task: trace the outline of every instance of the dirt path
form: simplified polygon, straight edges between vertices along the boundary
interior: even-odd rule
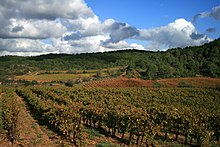
[[[20,132],[20,138],[18,142],[19,146],[30,147],[53,147],[55,146],[46,134],[42,131],[40,127],[36,122],[31,116],[26,107],[26,103],[21,99],[23,98],[17,97],[17,102],[21,104],[21,109],[19,115],[19,122],[18,124]]]

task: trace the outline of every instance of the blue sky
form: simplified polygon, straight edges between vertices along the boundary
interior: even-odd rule
[[[69,54],[93,52],[101,52],[128,49],[132,48],[142,50],[157,51],[159,50],[164,51],[170,48],[183,48],[189,46],[197,46],[211,41],[216,38],[220,37],[220,0],[128,0],[44,0],[40,1],[32,0],[0,0],[0,56],[11,55],[32,56],[51,53],[65,53]]]
[[[202,12],[209,11],[214,7],[220,4],[220,0],[161,0],[107,0],[109,1],[101,0],[85,0],[89,7],[91,7],[95,14],[99,17],[101,21],[103,21],[110,18],[114,19],[118,21],[125,22],[135,27],[144,29],[147,28],[153,28],[163,26],[179,18],[184,18],[189,21],[192,21],[195,15]],[[201,33],[205,33],[206,29],[210,27],[217,28],[217,32],[207,34],[213,38],[217,38],[220,37],[220,22],[214,19],[210,18],[205,18],[203,19],[198,19],[198,21],[195,25]]]

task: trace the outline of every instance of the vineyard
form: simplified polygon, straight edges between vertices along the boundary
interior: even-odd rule
[[[76,146],[86,146],[90,144],[84,142],[83,130],[86,125],[96,130],[102,130],[106,135],[118,140],[126,145],[149,146],[153,146],[162,145],[171,142],[176,142],[180,144],[191,145],[201,145],[206,146],[212,144],[218,144],[220,135],[219,129],[220,127],[220,91],[215,89],[206,88],[105,88],[87,88],[77,87],[73,88],[61,87],[56,87],[37,86],[33,87],[24,87],[16,89],[16,93],[26,101],[31,109],[40,121],[65,138],[72,144]]]
[[[107,77],[115,74],[121,67],[117,67],[113,68],[109,68],[96,70],[78,70],[60,71],[41,71],[29,73],[24,75],[15,76],[14,79],[14,80],[18,81],[19,80],[32,81],[34,80],[40,83],[56,81],[66,81],[76,79],[83,79],[85,80],[92,79],[98,75],[98,73],[100,77]]]
[[[24,103],[20,97],[15,93],[15,89],[14,88],[4,87],[0,87],[0,102],[1,100],[0,107],[0,146],[4,147],[8,147],[13,146],[13,147],[20,146],[55,146],[51,142],[46,134],[40,129],[38,124],[36,122],[30,115],[25,107]]]
[[[119,88],[97,88],[75,87],[71,88],[62,86],[58,87],[40,86],[33,86],[29,87],[9,88],[0,87],[0,98],[1,102],[0,109],[0,131],[5,133],[5,137],[13,144],[19,141],[20,136],[22,136],[22,132],[18,126],[19,113],[21,113],[22,109],[17,99],[18,95],[28,104],[30,111],[35,114],[36,119],[61,136],[72,145],[79,146],[85,146],[92,145],[88,141],[86,142],[85,128],[89,128],[100,132],[104,135],[118,141],[121,145],[152,146],[164,145],[168,146],[173,143],[183,145],[200,145],[204,146],[211,145],[219,145],[220,131],[220,93],[219,89],[209,88],[145,88],[141,87]]]
[[[117,77],[119,78],[110,78],[97,81],[94,81],[86,83],[82,86],[89,88],[87,87],[93,87],[112,88],[119,87],[123,88],[130,87],[146,87],[150,88],[161,87],[191,87],[210,88],[216,88],[220,86],[220,80],[219,78],[199,77],[179,78],[166,79],[154,80],[146,80],[135,78]]]
[[[19,105],[18,105],[16,100],[15,98],[15,94],[12,89],[7,89],[7,91],[4,91],[3,88],[0,92],[1,96],[1,110],[0,108],[1,114],[0,120],[1,118],[1,126],[2,126],[1,130],[3,130],[3,129],[7,131],[6,136],[8,140],[13,143],[17,140],[19,136],[18,127],[17,128],[18,122],[18,116],[20,109]]]

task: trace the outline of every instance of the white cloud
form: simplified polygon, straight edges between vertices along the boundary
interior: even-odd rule
[[[202,12],[198,14],[195,15],[193,19],[193,22],[196,22],[198,18],[204,18],[209,17],[213,18],[217,20],[220,20],[220,5],[217,6],[212,8],[213,9],[209,12]]]
[[[75,40],[80,39],[84,37],[90,36],[94,36],[98,35],[103,34],[102,29],[102,27],[101,22],[100,22],[98,17],[96,16],[95,16],[91,18],[82,18],[73,20],[69,19],[62,20],[62,24],[66,26],[67,26],[68,30],[70,31],[63,35],[63,39],[66,40]]]
[[[25,0],[0,0],[0,19],[1,17],[0,26],[0,38],[18,38],[43,39],[51,37],[61,37],[65,33],[67,28],[58,20],[65,19],[69,19],[76,22],[90,25],[88,21],[98,20],[97,16],[93,12],[87,5],[83,0]]]
[[[83,0],[1,0],[0,4],[0,9],[3,14],[7,17],[15,17],[31,19],[49,19],[53,20],[57,18],[66,18],[73,19],[84,18],[93,17],[94,15],[93,11],[91,10]]]
[[[132,49],[145,50],[144,46],[136,43],[132,43],[130,44],[125,41],[120,41],[116,43],[112,43],[110,42],[103,47],[104,46],[102,46],[104,49],[104,51],[113,51],[117,50]]]
[[[102,47],[106,48],[106,50],[119,50],[129,48],[129,44],[125,41],[120,41],[116,43],[109,42],[104,45],[102,44],[101,43]]]
[[[40,54],[49,53],[53,52],[54,53],[58,51],[51,45],[45,44],[43,43],[39,40],[21,39],[0,39],[0,55],[4,55],[4,53],[10,52],[10,55],[17,55],[19,52],[24,53],[26,54],[24,55],[31,55],[33,53]]]
[[[8,54],[19,55],[23,54],[25,55],[49,53],[74,53],[75,51],[80,52],[79,50],[75,50],[71,41],[65,41],[61,38],[67,34],[71,34],[71,32],[79,31],[84,35],[83,37],[89,36],[93,37],[96,32],[97,35],[97,31],[93,28],[98,28],[97,25],[101,24],[98,18],[83,0],[36,0],[2,0],[0,3],[0,19],[1,17],[0,26],[0,55]],[[45,44],[42,40],[48,38],[54,43],[50,44]],[[83,48],[83,44],[86,43],[87,39],[81,37],[81,49]],[[91,43],[90,43],[87,48],[91,48]]]
[[[86,30],[90,28],[91,26],[95,25],[99,25],[100,23],[99,19],[95,14],[94,17],[83,18],[73,19],[65,19],[62,21],[65,26],[69,26],[68,29],[71,30],[78,30],[78,29],[82,30]]]
[[[105,46],[109,44],[110,43],[117,43],[125,39],[134,37],[139,35],[139,31],[136,28],[129,25],[128,24],[119,22],[118,22],[110,19],[106,21],[102,24],[107,25],[103,27],[103,31],[107,31],[105,32],[109,33],[110,38],[102,43],[103,46]]]
[[[106,51],[106,49],[100,46],[100,44],[101,40],[105,40],[107,37],[103,35],[98,35],[94,36],[90,36],[82,38],[78,40],[69,40],[68,43],[71,47],[72,49],[72,53],[79,53],[88,52],[86,53],[91,52],[89,53],[94,52],[101,52]],[[62,50],[61,52],[63,52]]]
[[[220,20],[220,5],[215,7],[212,9],[210,16],[211,14],[211,18],[212,17],[217,20]]]
[[[9,25],[5,27],[0,29],[0,37],[5,38],[22,38],[39,39],[43,39],[51,37],[56,37],[54,38],[60,37],[67,31],[66,27],[61,24],[61,23],[57,21],[39,20],[33,20],[19,19],[15,19],[13,18],[9,20],[10,22],[10,24]]]
[[[70,53],[97,52],[110,51],[120,49],[125,49],[129,48],[153,50],[163,50],[172,47],[182,47],[202,44],[211,40],[211,39],[204,35],[198,33],[194,25],[190,22],[183,19],[178,19],[168,25],[152,29],[138,29],[126,23],[117,21],[112,19],[108,19],[102,22],[99,19],[83,0],[0,0],[0,55],[36,55],[48,53]],[[220,6],[212,8],[212,12],[204,12],[198,17],[212,17],[219,20],[219,10]],[[144,45],[136,43],[127,43],[127,39],[139,40],[137,42],[146,41],[151,43]],[[42,40],[49,39],[52,43],[47,44]]]
[[[138,39],[151,41],[151,44],[146,47],[147,49],[152,50],[160,50],[164,48],[183,47],[189,46],[200,45],[207,42],[211,41],[211,39],[204,35],[200,34],[198,34],[194,26],[191,22],[187,21],[186,20],[182,18],[183,19],[178,19],[173,22],[168,24],[167,26],[163,26],[158,28],[150,29],[140,30],[140,35],[136,38]]]
[[[132,43],[129,48],[141,50],[145,50],[145,47],[142,45],[136,43]]]

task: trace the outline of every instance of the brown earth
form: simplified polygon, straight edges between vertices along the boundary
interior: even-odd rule
[[[26,103],[25,102],[21,97],[17,96],[16,96],[18,104],[20,107],[19,115],[18,117],[18,121],[19,139],[13,144],[7,140],[5,133],[7,132],[0,133],[0,147],[57,147],[61,146],[70,147],[72,146],[70,142],[69,142],[65,139],[59,136],[55,133],[42,126],[39,126],[38,122],[32,117]],[[124,146],[126,146],[125,145],[110,137],[104,135],[98,136],[88,137],[90,136],[88,132],[84,132],[83,134],[84,138],[83,141],[85,146],[94,147],[98,144],[101,143],[106,142],[110,143],[115,146],[120,144]],[[86,128],[89,130],[92,128]]]
[[[147,80],[149,81],[139,79],[131,78],[131,79],[123,77],[118,77],[120,78],[116,78],[106,79],[98,81],[93,81],[85,84],[82,86],[89,87],[96,87],[109,88],[107,87],[112,88],[119,87],[123,88],[130,87],[152,87],[152,82],[151,80]]]
[[[191,84],[192,86],[201,87],[210,87],[214,88],[218,86],[220,86],[220,79],[218,78],[202,77],[191,77],[187,78],[181,78],[165,79],[157,80],[157,82],[164,84],[168,86],[174,87],[179,86],[177,85],[181,82],[185,82]]]
[[[103,79],[103,80],[89,82],[84,84],[83,86],[92,88],[93,87],[112,88],[119,87],[117,88],[136,87],[155,87],[154,83],[158,83],[166,87],[176,87],[178,86],[180,82],[185,82],[192,85],[192,86],[199,87],[209,87],[213,88],[218,87],[220,86],[220,79],[218,78],[200,77],[181,78],[164,79],[158,80],[146,80],[135,78],[118,77],[118,78]]]
[[[18,122],[19,138],[14,145],[13,145],[8,141],[7,140],[5,136],[0,142],[0,147],[12,147],[10,146],[17,147],[15,146],[30,147],[53,147],[55,146],[52,141],[50,141],[49,137],[42,131],[40,127],[37,123],[30,115],[26,107],[26,105],[22,100],[22,98],[18,97],[17,96],[17,101],[20,106],[20,109],[18,118]]]
[[[20,104],[21,102],[22,108],[19,114],[20,115],[19,118],[20,118],[19,123],[20,136],[19,143],[23,145],[23,146],[27,146],[46,147],[51,147],[55,146],[50,140],[48,136],[42,131],[40,127],[37,123],[30,115],[30,113],[27,113],[28,111],[25,104],[22,100],[22,98],[18,97],[17,99]]]

